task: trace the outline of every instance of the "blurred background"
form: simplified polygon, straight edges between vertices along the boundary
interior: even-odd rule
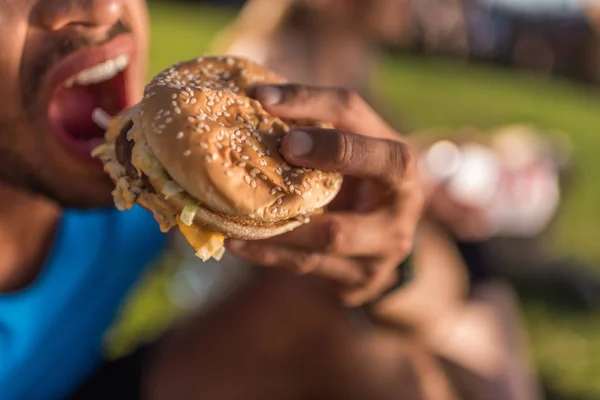
[[[394,124],[405,133],[420,132],[475,132],[483,138],[500,130],[527,131],[552,139],[554,159],[561,185],[560,204],[544,228],[531,235],[517,235],[519,240],[508,238],[493,248],[505,249],[488,255],[493,273],[506,278],[516,287],[523,306],[533,353],[549,399],[600,399],[600,325],[600,244],[598,240],[600,195],[600,90],[600,2],[580,0],[377,0],[383,6],[371,25],[367,24],[361,32],[371,48],[355,64],[370,61],[368,78],[356,86]],[[244,2],[240,0],[150,1],[151,21],[151,75],[155,74],[171,64],[225,47],[232,48],[238,38],[252,38],[255,31],[265,30],[265,23],[243,21],[231,26]],[[176,318],[190,300],[183,297],[197,285],[206,284],[188,271],[183,274],[175,255],[167,255],[160,265],[148,274],[123,312],[122,320],[107,337],[107,346],[114,356],[126,352],[140,339],[153,336]],[[288,1],[270,0],[274,10]],[[183,280],[188,291],[181,289]]]

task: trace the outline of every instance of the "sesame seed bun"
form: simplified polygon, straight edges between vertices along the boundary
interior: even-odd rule
[[[249,92],[254,85],[265,83],[281,83],[285,80],[254,62],[235,57],[206,57],[179,63],[156,76],[146,87],[143,100],[136,106],[114,119],[106,133],[106,143],[95,151],[117,186],[113,194],[117,208],[130,209],[136,202],[152,211],[165,231],[176,224],[178,216],[190,223],[221,233],[227,237],[250,239],[263,239],[284,233],[308,221],[309,216],[320,212],[339,192],[343,178],[338,173],[318,171],[289,165],[279,153],[281,139],[293,126],[332,126],[321,122],[282,120],[267,113],[259,102],[249,97]],[[194,210],[193,217],[182,218],[191,204]]]

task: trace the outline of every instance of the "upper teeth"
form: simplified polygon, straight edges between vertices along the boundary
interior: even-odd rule
[[[129,63],[129,55],[121,55],[116,58],[82,71],[75,76],[67,80],[65,84],[68,88],[75,84],[82,85],[84,86],[94,84],[108,80],[112,78],[127,67]]]

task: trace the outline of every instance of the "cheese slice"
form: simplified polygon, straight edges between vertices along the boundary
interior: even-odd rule
[[[178,216],[177,223],[182,234],[196,252],[196,256],[203,261],[207,261],[212,257],[218,261],[224,255],[224,244],[225,236],[221,234],[196,226],[186,226]]]

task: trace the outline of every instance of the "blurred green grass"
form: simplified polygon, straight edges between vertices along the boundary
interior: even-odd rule
[[[411,127],[418,129],[459,127],[465,125],[487,128],[516,123],[531,123],[541,127],[563,131],[571,135],[575,147],[578,167],[578,177],[549,245],[560,251],[581,254],[600,265],[600,248],[595,235],[599,218],[595,207],[600,204],[600,169],[594,164],[600,156],[600,95],[590,89],[567,82],[551,81],[512,71],[476,66],[469,66],[447,61],[406,57],[389,57],[382,60],[382,72],[378,82],[388,101],[406,117]],[[600,381],[594,378],[600,375],[600,317],[552,309],[542,301],[525,303],[525,311],[536,361],[543,374],[568,398],[600,398]],[[157,73],[169,64],[206,53],[215,33],[231,19],[233,13],[208,7],[185,5],[169,2],[151,2],[151,74]],[[107,339],[114,354],[127,350],[138,336],[159,330],[177,315],[166,301],[163,284],[173,260],[166,260],[148,275],[124,311],[123,320]]]

